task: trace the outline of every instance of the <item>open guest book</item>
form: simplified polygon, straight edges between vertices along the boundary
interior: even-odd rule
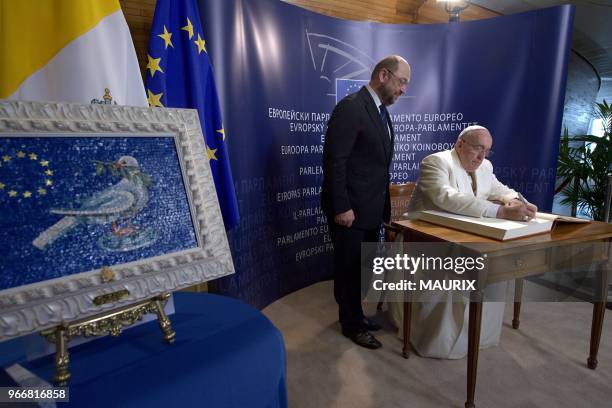
[[[552,230],[557,223],[589,223],[589,220],[566,216],[537,212],[535,218],[526,222],[515,221],[493,218],[480,218],[432,210],[421,211],[418,218],[421,220],[491,238],[503,241],[537,234],[546,233]]]

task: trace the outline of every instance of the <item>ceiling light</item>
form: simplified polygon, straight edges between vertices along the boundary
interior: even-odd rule
[[[461,12],[471,5],[471,0],[437,0],[438,3],[444,3],[445,9],[449,15],[449,22],[459,22],[460,20],[459,16]]]

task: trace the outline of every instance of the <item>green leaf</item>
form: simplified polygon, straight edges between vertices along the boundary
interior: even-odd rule
[[[602,220],[608,182],[608,178],[612,173],[612,140],[610,132],[612,128],[612,106],[605,101],[594,105],[594,116],[601,118],[603,123],[604,133],[602,137],[591,135],[578,135],[570,136],[566,127],[560,141],[557,176],[561,178],[571,179],[561,192],[563,197],[561,203],[567,205],[575,205],[581,210],[590,215],[593,219]]]

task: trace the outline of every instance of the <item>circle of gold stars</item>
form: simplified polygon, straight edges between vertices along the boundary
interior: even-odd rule
[[[47,195],[48,191],[53,185],[53,171],[49,166],[49,161],[38,157],[37,153],[31,152],[27,153],[21,150],[13,156],[6,154],[0,156],[0,166],[2,167],[7,166],[14,162],[18,162],[22,160],[28,160],[36,162],[40,165],[41,171],[44,178],[44,182],[42,186],[33,191],[27,190],[15,185],[9,185],[0,180],[0,197],[6,194],[10,198],[20,198],[29,199],[36,195],[39,196],[43,196]]]

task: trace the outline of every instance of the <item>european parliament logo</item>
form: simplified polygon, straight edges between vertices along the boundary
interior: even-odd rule
[[[369,78],[371,69],[375,64],[369,53],[350,43],[323,33],[310,32],[307,30],[305,31],[308,48],[313,66],[314,71],[318,73],[320,79],[325,80],[329,85],[329,90],[327,95],[336,97],[336,102],[346,96],[345,92],[338,93],[337,82],[339,78],[346,78],[347,82],[354,78]],[[360,80],[360,85],[368,82],[365,80]]]
[[[369,83],[369,80],[364,80],[342,79],[336,79],[336,104],[342,99],[347,96],[358,91],[363,86]]]

